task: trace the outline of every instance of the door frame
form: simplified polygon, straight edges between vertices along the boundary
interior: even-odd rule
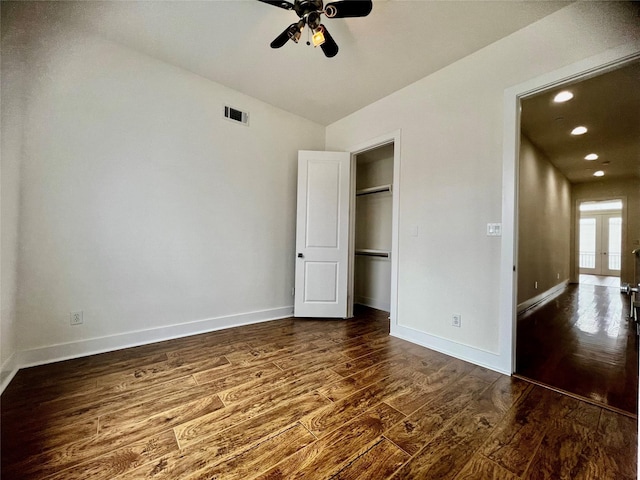
[[[351,156],[351,181],[350,204],[349,263],[347,309],[348,318],[353,316],[354,296],[355,248],[356,190],[356,167],[358,155],[385,145],[393,144],[394,150],[393,163],[392,212],[391,270],[390,315],[391,326],[397,325],[398,297],[399,210],[400,192],[400,153],[401,131],[400,129],[379,136],[347,149]]]
[[[500,336],[499,340],[500,366],[502,371],[515,373],[517,304],[517,296],[518,208],[517,201],[518,169],[520,142],[520,102],[523,98],[555,88],[567,83],[586,79],[615,69],[640,59],[640,52],[636,43],[628,43],[596,55],[506,89],[503,98],[503,148],[502,213],[503,230],[501,246],[499,326]]]
[[[580,204],[584,202],[594,202],[620,200],[622,203],[622,208],[619,212],[607,211],[597,212],[593,215],[602,214],[615,214],[619,213],[622,219],[621,245],[621,249],[623,253],[629,248],[626,242],[627,234],[627,195],[614,195],[612,196],[605,196],[583,197],[574,199],[573,209],[575,220],[574,225],[575,239],[574,237],[573,248],[574,248],[571,260],[571,273],[570,278],[572,283],[579,283],[580,270],[578,257],[579,253],[579,234],[581,214],[579,208]],[[621,268],[618,274],[613,276],[619,276],[622,280],[622,274],[624,263],[624,258],[621,258]]]

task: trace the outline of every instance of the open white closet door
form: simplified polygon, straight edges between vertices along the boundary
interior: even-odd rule
[[[351,154],[347,152],[300,151],[298,158],[298,178],[295,287],[294,316],[299,317],[320,317],[347,318],[347,303],[349,263],[349,226]]]

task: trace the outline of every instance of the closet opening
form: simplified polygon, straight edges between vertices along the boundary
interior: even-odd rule
[[[391,142],[354,155],[352,167],[352,213],[352,231],[351,286],[351,315],[355,306],[363,306],[386,312],[390,315],[392,311],[392,266],[396,260],[392,258],[393,244],[393,224],[394,204],[393,200],[394,170],[394,143]]]

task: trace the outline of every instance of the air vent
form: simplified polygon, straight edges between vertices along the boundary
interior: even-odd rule
[[[234,122],[240,123],[244,125],[248,125],[249,121],[249,113],[234,108],[229,106],[225,106],[224,111],[224,117]]]

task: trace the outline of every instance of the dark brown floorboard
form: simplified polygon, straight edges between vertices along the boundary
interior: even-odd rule
[[[620,294],[620,289],[594,285],[570,284],[564,292],[519,316],[517,328],[516,372],[520,375],[608,406],[633,414],[637,414],[638,391],[638,339],[634,322],[627,320],[629,297]]]
[[[389,324],[385,313],[364,309],[352,321],[284,319],[21,370],[1,396],[2,479],[82,480],[149,479],[181,480],[212,479],[418,479],[482,479],[635,478],[637,433],[636,420],[518,379],[496,373],[389,336]]]

